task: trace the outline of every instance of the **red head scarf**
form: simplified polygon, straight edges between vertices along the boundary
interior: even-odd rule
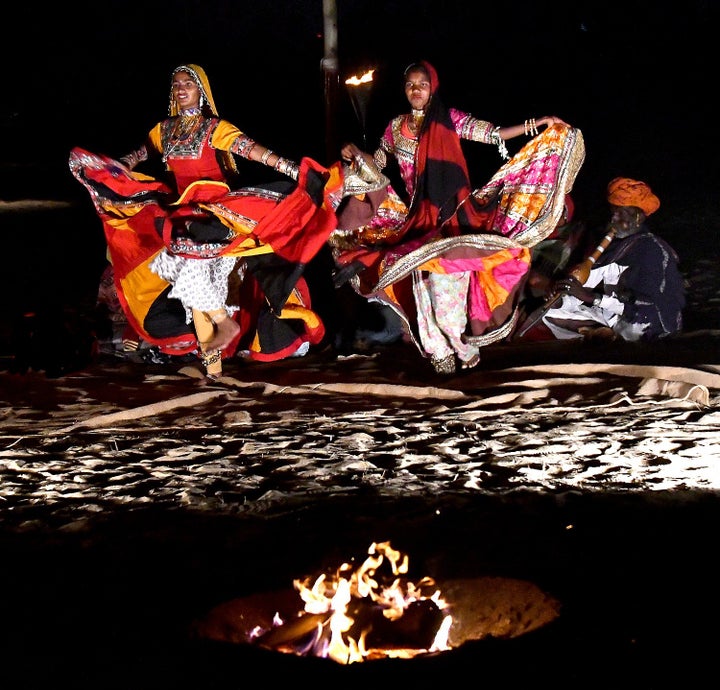
[[[427,106],[416,155],[416,187],[410,210],[409,222],[414,234],[431,236],[439,231],[442,225],[444,235],[461,235],[464,227],[479,227],[486,217],[472,217],[473,207],[466,203],[458,214],[458,206],[470,196],[471,190],[467,164],[462,150],[459,136],[456,132],[448,111],[438,96],[439,78],[435,69],[429,62],[422,60],[406,69],[405,73],[419,66],[427,72],[430,81],[431,97]]]

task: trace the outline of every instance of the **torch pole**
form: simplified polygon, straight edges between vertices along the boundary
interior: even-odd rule
[[[325,125],[326,161],[328,165],[339,156],[339,144],[337,134],[337,108],[339,89],[339,69],[337,47],[337,9],[335,0],[323,0],[324,38],[324,55],[322,62],[324,81],[325,109]]]
[[[361,128],[361,132],[363,145],[363,150],[367,151],[367,129],[366,125],[368,105],[373,84],[372,77],[375,70],[370,70],[360,77],[354,76],[349,78],[345,82],[349,97]]]
[[[363,146],[362,147],[365,152],[367,149],[366,120],[365,112],[366,104],[361,102],[358,92],[359,86],[348,85],[348,93],[356,116],[360,125]]]

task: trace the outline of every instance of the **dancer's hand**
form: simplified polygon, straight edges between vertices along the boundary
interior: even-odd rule
[[[363,152],[353,143],[348,143],[343,146],[341,150],[341,159],[347,163],[352,163],[358,156],[363,157]]]
[[[545,126],[549,127],[556,124],[561,124],[569,126],[567,123],[560,118],[556,116],[545,116],[536,120],[536,125],[539,126],[545,125]]]

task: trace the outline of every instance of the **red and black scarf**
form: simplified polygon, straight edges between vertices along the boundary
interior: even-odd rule
[[[448,110],[437,95],[439,79],[433,66],[426,61],[419,61],[430,77],[431,89],[431,98],[426,110],[416,153],[416,188],[410,207],[408,223],[413,235],[431,236],[435,233],[452,236],[484,227],[488,213],[482,213],[471,196],[471,187],[467,165],[458,136]]]

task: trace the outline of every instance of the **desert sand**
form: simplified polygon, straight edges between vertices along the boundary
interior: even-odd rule
[[[412,347],[402,342],[350,353],[312,352],[305,357],[265,365],[229,360],[222,380],[203,386],[197,361],[152,364],[103,342],[92,359],[51,372],[43,366],[53,358],[24,359],[6,349],[1,373],[0,492],[4,674],[19,688],[65,683],[73,687],[240,687],[250,671],[309,680],[441,679],[461,671],[478,681],[516,685],[542,681],[562,686],[691,684],[713,669],[712,624],[717,607],[714,543],[720,524],[720,318],[716,256],[703,251],[685,259],[689,291],[686,333],[656,344],[508,343],[487,347],[478,369],[439,377]],[[491,634],[438,654],[339,666],[332,660],[289,655],[198,634],[210,614],[240,600],[289,590],[295,577],[316,573],[338,560],[362,557],[371,543],[384,540],[408,553],[415,573],[445,582],[519,582],[558,605],[558,616],[544,617],[510,596],[466,607]]]

